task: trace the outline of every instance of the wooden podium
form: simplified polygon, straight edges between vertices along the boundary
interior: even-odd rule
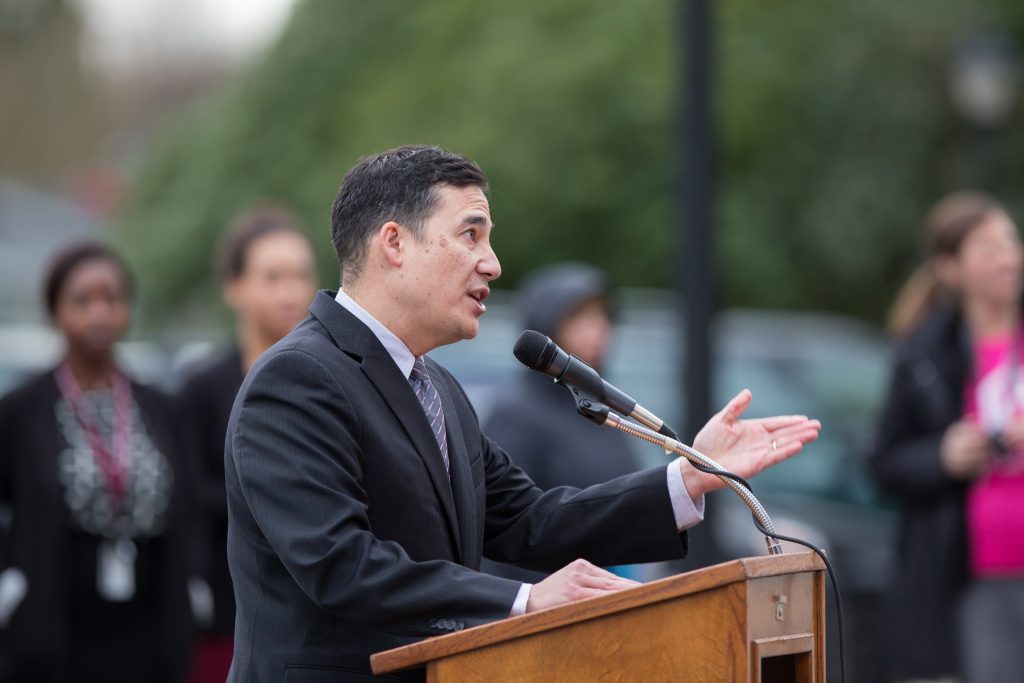
[[[623,591],[485,625],[372,655],[372,669],[377,674],[426,666],[428,683],[514,681],[661,681],[775,683],[780,682],[823,683],[825,679],[825,620],[824,564],[813,552],[741,559],[666,578]]]

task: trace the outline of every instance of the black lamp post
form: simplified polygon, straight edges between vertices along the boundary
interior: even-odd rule
[[[677,216],[679,221],[677,257],[674,261],[675,283],[680,292],[678,298],[683,325],[680,336],[681,383],[684,388],[685,412],[681,435],[684,440],[690,441],[711,414],[712,373],[714,362],[711,333],[716,297],[713,239],[715,180],[715,139],[713,109],[713,0],[681,0],[677,5],[681,66],[677,112],[678,160]],[[723,559],[709,524],[700,524],[690,530],[690,551],[685,565],[690,568],[708,565]]]
[[[714,129],[712,111],[712,0],[684,0],[679,7],[683,63],[678,126],[681,153],[679,175],[680,256],[676,262],[683,272],[677,275],[677,286],[683,290],[680,299],[683,310],[685,348],[682,353],[686,408],[683,437],[690,440],[710,416],[713,359],[710,330],[715,308],[715,293],[713,231],[713,215],[715,188],[714,157]]]

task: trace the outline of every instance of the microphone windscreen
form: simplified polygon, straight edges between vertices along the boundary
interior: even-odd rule
[[[525,330],[520,335],[513,348],[513,355],[523,364],[532,369],[543,371],[545,351],[550,341],[547,336],[533,330]]]

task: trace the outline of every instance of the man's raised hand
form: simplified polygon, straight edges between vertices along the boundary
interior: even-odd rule
[[[767,468],[793,456],[818,437],[821,426],[820,422],[804,416],[783,416],[746,420],[740,419],[752,400],[751,391],[744,389],[704,426],[694,440],[693,448],[717,461],[723,468],[744,478],[750,478]],[[681,463],[683,477],[688,493],[694,498],[725,485],[717,476],[700,473],[684,459]]]

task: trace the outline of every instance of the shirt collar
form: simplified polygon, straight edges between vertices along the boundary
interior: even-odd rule
[[[339,289],[335,298],[337,302],[367,326],[379,340],[404,376],[408,379],[411,373],[415,360],[414,355],[402,341],[392,332],[369,313],[345,292]]]

